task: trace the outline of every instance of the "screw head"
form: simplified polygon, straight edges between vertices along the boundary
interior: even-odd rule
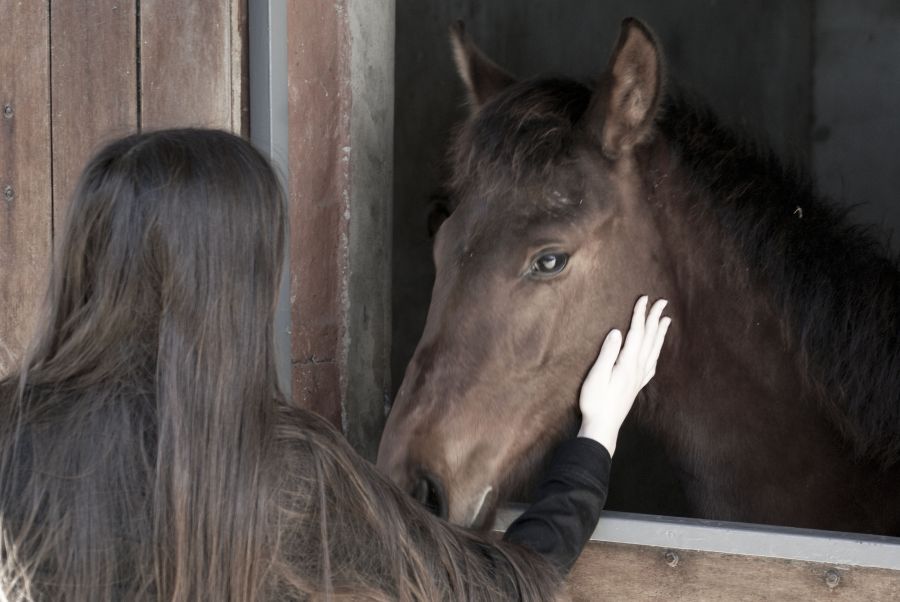
[[[3,195],[6,201],[10,202],[14,199],[15,195],[14,190],[11,185],[6,185],[3,190]]]
[[[667,565],[674,568],[678,565],[680,559],[678,553],[672,550],[667,550],[664,555],[665,560]]]
[[[4,118],[8,119],[12,118],[12,117],[14,113],[12,106],[9,104],[4,104],[2,112]]]
[[[832,568],[825,571],[824,579],[826,584],[828,588],[833,589],[838,586],[841,580],[840,574],[837,570]]]

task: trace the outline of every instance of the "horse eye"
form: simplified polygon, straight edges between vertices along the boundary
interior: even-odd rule
[[[568,255],[564,253],[548,253],[538,257],[532,265],[531,271],[535,274],[545,276],[558,274],[564,269],[567,264],[568,259]]]

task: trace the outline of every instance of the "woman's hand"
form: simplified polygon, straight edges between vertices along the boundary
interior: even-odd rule
[[[598,357],[583,383],[580,396],[582,423],[578,436],[594,439],[606,447],[611,456],[614,452],[619,430],[632,406],[637,394],[654,376],[658,357],[671,319],[661,315],[667,301],[662,299],[656,301],[647,314],[648,297],[643,295],[636,303],[630,327],[623,346],[621,331],[614,329],[608,334],[602,346]]]

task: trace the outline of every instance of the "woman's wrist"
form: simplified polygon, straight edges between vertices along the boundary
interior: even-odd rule
[[[614,454],[617,441],[618,431],[611,433],[609,429],[593,428],[587,424],[582,424],[577,436],[591,439],[599,443],[605,447],[611,456]]]

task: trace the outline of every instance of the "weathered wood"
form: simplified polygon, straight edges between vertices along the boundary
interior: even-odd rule
[[[44,290],[44,281],[51,251],[51,194],[49,96],[49,8],[47,2],[23,2],[15,0],[0,0],[0,131],[0,375],[7,373],[18,359],[30,336]]]
[[[350,87],[352,96],[350,122],[350,215],[348,245],[348,302],[346,323],[348,332],[347,383],[345,394],[344,434],[358,452],[370,460],[375,460],[386,417],[385,406],[390,394],[391,274],[393,183],[394,33],[395,19],[395,0],[381,0],[375,3],[364,0],[348,0],[346,9],[350,36]]]
[[[0,118],[0,347],[0,374],[8,371],[30,335],[44,287],[54,228],[60,230],[68,201],[85,160],[103,142],[142,126],[148,128],[190,125],[221,127],[247,133],[246,0],[183,3],[177,0],[124,0],[112,3],[101,0],[53,3],[0,0],[0,101],[8,113]]]
[[[292,392],[296,403],[321,413],[340,429],[342,420],[341,402],[345,384],[343,369],[346,360],[345,327],[347,281],[346,264],[349,212],[349,189],[350,101],[348,24],[342,2],[311,0],[288,3],[289,126],[291,133],[289,152],[291,171],[289,175],[291,231],[291,292],[293,335],[292,348]]]
[[[85,163],[99,146],[117,137],[135,131],[137,127],[136,0],[125,0],[113,3],[106,0],[84,0],[79,2],[56,2],[52,5],[50,28],[51,41],[52,137],[54,230],[60,233],[69,200]]]
[[[238,29],[245,24],[246,0],[184,2],[180,0],[145,0],[140,3],[140,126],[145,129],[188,126],[222,128],[241,133],[245,110],[244,84],[233,79],[243,71],[246,54],[243,32]]]
[[[900,572],[884,569],[831,565],[799,561],[694,551],[676,550],[677,558],[666,556],[667,549],[655,547],[591,542],[582,554],[569,579],[570,592],[574,600],[610,600],[722,601],[819,600],[826,599],[883,601],[900,599]],[[830,571],[833,586],[828,584]]]
[[[249,28],[248,23],[249,15],[248,0],[232,0],[231,19],[231,35],[230,39],[231,57],[232,130],[246,137],[250,135],[249,80]]]
[[[361,0],[312,0],[287,4],[287,29],[290,192],[291,234],[292,394],[296,402],[323,414],[344,433],[360,454],[374,460],[384,420],[385,399],[389,389],[391,198],[392,185],[394,2],[389,0],[374,3]]]

